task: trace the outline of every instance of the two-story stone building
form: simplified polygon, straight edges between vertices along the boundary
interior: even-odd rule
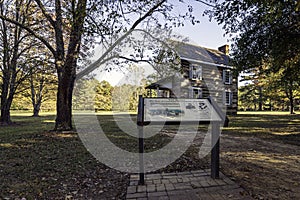
[[[227,114],[237,114],[237,78],[233,72],[233,68],[229,63],[229,46],[225,45],[217,49],[219,50],[210,49],[186,43],[178,43],[176,45],[175,50],[180,58],[181,68],[180,73],[162,79],[145,87],[151,91],[155,90],[158,97],[162,97],[193,98],[204,98],[211,97],[220,105],[224,105],[221,107],[226,108]]]

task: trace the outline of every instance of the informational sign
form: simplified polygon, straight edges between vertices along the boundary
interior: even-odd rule
[[[188,122],[209,121],[221,121],[221,118],[208,100],[209,99],[186,99],[164,98],[144,98],[144,122],[161,122],[165,121],[174,122]]]
[[[144,98],[140,94],[139,99],[137,122],[139,126],[139,151],[140,155],[139,160],[140,170],[139,177],[139,184],[143,185],[145,183],[144,150],[144,138],[143,127],[152,124],[151,122],[158,123],[164,123],[165,125],[172,124],[181,124],[181,122],[195,123],[208,122],[211,124],[211,138],[210,138],[212,147],[211,154],[211,177],[214,179],[219,177],[219,147],[220,125],[222,122],[223,115],[222,111],[215,102],[211,99],[187,99],[165,98]]]

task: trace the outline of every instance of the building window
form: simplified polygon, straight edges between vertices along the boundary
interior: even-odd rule
[[[193,80],[202,80],[202,66],[198,66],[192,65],[190,66],[189,77]]]
[[[223,71],[223,82],[226,84],[232,84],[232,74],[231,70],[225,69]]]
[[[170,91],[168,90],[163,90],[162,95],[162,97],[166,97],[169,98],[170,96]]]
[[[202,89],[197,87],[194,87],[190,88],[190,93],[189,97],[192,98],[199,99],[197,98],[202,98]]]
[[[227,106],[232,104],[232,92],[230,91],[225,91],[223,96],[224,104],[227,105]]]

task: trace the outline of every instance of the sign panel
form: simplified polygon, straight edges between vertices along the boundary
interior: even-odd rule
[[[208,121],[221,121],[220,117],[216,111],[207,99],[186,99],[164,98],[144,98],[144,122],[162,122],[166,121],[171,122],[187,122]]]

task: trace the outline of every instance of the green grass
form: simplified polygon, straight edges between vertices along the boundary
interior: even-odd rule
[[[238,115],[244,115],[242,114],[250,115],[248,114],[261,115],[289,115],[289,111],[240,111],[239,110]],[[296,114],[300,114],[299,110],[297,113],[296,111]]]
[[[121,130],[113,119],[111,115],[98,115],[98,118],[100,125],[107,136],[114,144],[128,151],[133,152],[138,152],[138,143],[137,138],[130,135],[126,133]],[[148,138],[147,134],[147,133],[152,134],[146,129],[148,128],[145,128],[144,133],[147,138],[147,139],[144,140],[145,146],[145,152],[153,151],[161,148],[169,143],[172,139],[173,138],[162,134],[156,134],[153,136]],[[136,134],[136,137],[138,134],[137,129],[134,127],[128,127],[128,130],[132,130],[132,134]],[[123,116],[122,118],[122,115],[118,115],[116,120],[128,120]],[[130,115],[132,122],[136,122],[136,115]],[[170,126],[168,127],[169,131],[171,129],[176,131],[178,127],[176,126]]]
[[[97,191],[104,190],[103,188],[106,183],[116,181],[125,185],[128,180],[125,176],[111,170],[95,160],[84,147],[76,133],[62,133],[60,134],[48,131],[54,128],[54,122],[55,118],[54,113],[42,113],[41,117],[30,117],[31,113],[20,113],[12,112],[12,120],[16,123],[12,126],[0,126],[0,199],[8,197],[12,199],[24,197],[28,199],[64,199],[66,195],[91,194],[87,197],[92,197],[92,191]],[[223,134],[229,134],[233,136],[259,137],[263,139],[296,145],[300,145],[300,114],[290,115],[286,113],[265,113],[244,112],[230,118],[230,126],[223,129]],[[117,126],[115,121],[109,113],[99,113],[98,118],[102,128],[113,143],[120,147],[133,152],[137,152],[137,139],[125,133]],[[145,140],[146,153],[160,148],[169,143],[172,139],[172,134],[165,134],[177,131],[178,126],[168,126],[163,129],[161,134],[157,134]],[[189,169],[190,165],[200,165],[198,161],[182,160],[168,168],[169,171],[184,170]],[[117,191],[127,191],[123,187],[113,184],[106,186],[106,190],[115,191],[115,196],[121,195]],[[198,151],[191,147],[185,155],[187,157],[195,157]],[[136,122],[136,114],[131,116],[133,122]],[[207,127],[201,125],[200,129],[205,131]]]
[[[300,145],[300,114],[291,115],[286,112],[242,112],[235,116],[230,116],[230,123],[229,127],[223,129],[223,133],[227,134],[244,136],[255,137],[259,137],[264,139],[275,140],[279,142],[282,142],[291,144]]]
[[[99,191],[103,190],[104,184],[95,185],[95,183],[105,182],[109,182],[108,177],[103,177],[103,171],[110,172],[107,167],[99,163],[87,152],[76,133],[62,133],[60,134],[49,131],[54,128],[54,122],[55,116],[45,114],[40,117],[31,117],[23,112],[20,116],[14,113],[11,119],[16,123],[12,126],[4,126],[0,127],[0,155],[1,159],[0,164],[0,199],[9,198],[13,199],[25,197],[27,199],[63,199],[68,195],[74,196],[85,193],[93,197],[93,191]],[[109,186],[106,190],[114,190],[113,186]],[[128,181],[125,177],[120,183]],[[121,195],[116,191],[115,196]],[[91,184],[91,187],[87,187],[86,184]]]

